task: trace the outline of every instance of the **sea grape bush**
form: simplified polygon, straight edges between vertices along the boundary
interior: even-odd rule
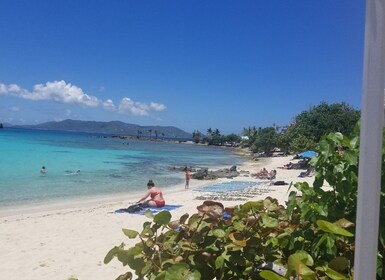
[[[136,245],[128,249],[122,244],[111,249],[105,257],[105,263],[109,262],[115,257],[124,265],[128,265],[132,270],[116,279],[133,279],[133,271],[138,279],[269,279],[273,280],[288,279],[352,279],[354,268],[354,236],[356,212],[359,142],[358,127],[350,138],[338,133],[330,134],[323,137],[319,144],[319,156],[312,160],[316,171],[313,186],[304,183],[297,183],[292,187],[286,206],[280,205],[277,200],[269,197],[263,200],[247,202],[230,209],[225,209],[221,203],[208,201],[197,207],[198,213],[192,215],[186,214],[177,220],[171,222],[171,214],[165,210],[153,216],[149,211],[145,215],[153,220],[145,222],[141,232],[123,229],[124,234],[129,238],[140,240]],[[378,279],[385,279],[383,267],[385,228],[383,221],[384,213],[384,187],[382,183],[378,264]],[[321,188],[325,184],[331,187]]]

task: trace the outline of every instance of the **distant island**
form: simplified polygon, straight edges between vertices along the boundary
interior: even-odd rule
[[[126,123],[119,121],[102,122],[98,121],[85,121],[68,119],[63,121],[55,122],[55,121],[43,123],[35,125],[23,125],[11,126],[15,128],[21,128],[45,130],[69,131],[76,132],[96,133],[126,136],[131,136],[139,138],[156,138],[192,140],[192,134],[172,126],[141,126],[139,125]]]

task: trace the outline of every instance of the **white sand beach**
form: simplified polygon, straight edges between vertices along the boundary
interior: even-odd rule
[[[78,204],[43,207],[21,214],[8,211],[0,211],[0,247],[3,251],[0,255],[0,263],[1,279],[27,279],[31,280],[58,279],[68,279],[72,277],[83,280],[91,279],[96,280],[115,279],[119,275],[127,271],[129,267],[123,267],[120,262],[115,259],[106,265],[102,262],[106,254],[112,247],[122,243],[131,244],[138,242],[129,240],[122,232],[122,228],[141,230],[143,222],[149,219],[142,215],[123,213],[117,214],[113,212],[121,208],[125,208],[131,203],[138,200],[141,194],[127,196],[118,197]],[[190,189],[185,190],[183,185],[163,191],[167,204],[179,204],[183,206],[171,211],[173,219],[177,219],[185,213],[193,214],[197,212],[196,207],[204,202],[195,198],[200,194],[193,190],[199,186],[212,184],[214,181],[200,181],[192,179],[190,183]],[[275,180],[281,180],[288,183],[300,181],[305,181],[312,183],[315,177],[298,178],[299,173],[304,170],[294,170],[278,169],[292,160],[292,156],[286,157],[276,157],[267,159],[265,163],[251,161],[239,166],[238,170],[249,171],[250,174],[256,173],[263,167],[269,170],[276,169],[278,173]],[[248,200],[258,200],[270,196],[277,198],[283,205],[287,198],[289,185],[278,186],[272,185],[267,186],[270,182],[266,180],[265,191],[261,193],[255,192]],[[231,180],[238,181],[242,180],[259,182],[263,180],[253,178],[249,176],[240,176]],[[246,201],[221,201],[225,207],[237,205]],[[225,182],[231,179],[222,179],[214,182]],[[142,193],[146,191],[145,185]]]

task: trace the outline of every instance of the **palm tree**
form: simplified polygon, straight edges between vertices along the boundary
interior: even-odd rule
[[[210,136],[212,136],[213,131],[212,130],[210,127],[208,130],[207,128],[207,134]]]
[[[192,134],[193,138],[195,143],[199,143],[202,136],[202,134],[198,131],[194,131]]]
[[[214,129],[216,130],[212,133],[216,136],[220,136],[220,131],[217,129]]]

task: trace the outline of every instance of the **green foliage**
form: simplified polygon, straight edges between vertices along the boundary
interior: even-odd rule
[[[195,143],[199,143],[202,139],[202,133],[198,131],[194,131],[192,134],[192,136],[194,140]]]
[[[258,152],[263,152],[266,154],[264,155],[269,155],[271,152],[276,146],[277,142],[278,134],[275,128],[273,127],[265,127],[267,128],[260,129],[256,135],[255,134],[255,139],[253,143],[251,148],[255,151]]]
[[[360,112],[352,108],[344,102],[332,104],[330,105],[323,101],[320,105],[312,107],[310,110],[301,112],[300,114],[296,116],[293,122],[285,131],[285,138],[289,140],[290,144],[290,151],[298,152],[310,149],[315,149],[322,136],[335,132],[339,132],[345,134],[351,133],[351,132],[358,121],[360,117]]]
[[[288,211],[273,198],[268,197],[264,200],[247,202],[232,209],[230,219],[223,219],[224,208],[220,203],[207,201],[198,207],[200,213],[190,216],[186,213],[178,220],[170,222],[170,213],[165,211],[151,217],[153,222],[144,222],[142,232],[123,229],[124,234],[129,238],[139,238],[140,242],[133,247],[125,249],[123,244],[110,250],[105,258],[105,263],[110,262],[115,256],[124,265],[128,265],[140,279],[254,279],[258,274],[258,267],[265,262],[274,261],[281,264],[287,268],[287,274],[279,276],[273,272],[266,271],[258,276],[267,279],[287,279],[292,276],[301,275],[302,279],[316,279],[321,275],[339,273],[321,257],[327,256],[337,269],[342,266],[335,260],[337,256],[334,250],[336,242],[346,242],[351,233],[346,231],[339,224],[332,224],[325,221],[316,221],[321,227],[307,227],[302,219],[288,219]],[[317,255],[310,255],[312,251],[317,251]]]
[[[360,115],[359,111],[352,108],[345,103],[328,104],[324,102],[320,104],[302,112],[295,117],[293,122],[287,126],[281,128],[277,123],[269,127],[260,128],[252,127],[244,128],[242,132],[243,136],[247,136],[248,140],[242,141],[241,137],[235,134],[222,135],[218,129],[207,129],[207,137],[203,137],[199,131],[193,131],[193,138],[196,143],[205,142],[211,145],[223,146],[223,145],[248,147],[255,152],[261,152],[268,156],[276,147],[285,152],[297,153],[307,150],[315,150],[322,136],[334,132],[339,132],[345,134],[350,133],[359,119]]]
[[[281,128],[276,124],[270,127],[262,128],[251,127],[243,129],[243,135],[249,138],[245,145],[256,152],[265,152],[268,156],[273,148],[279,147],[281,151],[298,153],[307,150],[316,150],[317,144],[324,135],[334,132],[339,132],[345,134],[350,133],[360,118],[360,112],[352,108],[345,103],[329,104],[324,102],[319,105],[302,112],[295,117],[293,122],[289,125]]]
[[[292,140],[289,143],[289,149],[290,151],[299,152],[309,150],[314,150],[314,149],[316,146],[317,145],[315,140],[314,137],[301,135],[291,137]],[[290,133],[290,131],[286,132],[289,133]]]
[[[116,258],[124,265],[128,265],[139,279],[266,279],[270,280],[293,279],[352,279],[354,264],[354,234],[356,217],[359,147],[358,126],[349,138],[341,133],[332,133],[323,137],[318,146],[319,155],[311,160],[316,172],[313,187],[305,182],[296,183],[290,193],[286,206],[279,205],[276,199],[268,197],[264,200],[247,202],[227,211],[231,218],[224,220],[223,205],[217,202],[206,201],[198,207],[199,213],[191,216],[185,214],[178,220],[171,222],[170,212],[162,212],[154,216],[147,214],[153,220],[145,222],[141,232],[123,229],[124,234],[129,238],[139,238],[140,242],[133,247],[126,249],[124,244],[115,247],[105,256],[105,264]],[[385,195],[385,172],[383,168],[382,177],[377,279],[384,279],[385,231],[384,215],[385,211],[384,199]],[[281,270],[266,270],[261,266],[265,263],[275,263]],[[121,279],[132,279],[132,274],[128,271]],[[385,161],[385,145],[383,151],[383,161]]]

